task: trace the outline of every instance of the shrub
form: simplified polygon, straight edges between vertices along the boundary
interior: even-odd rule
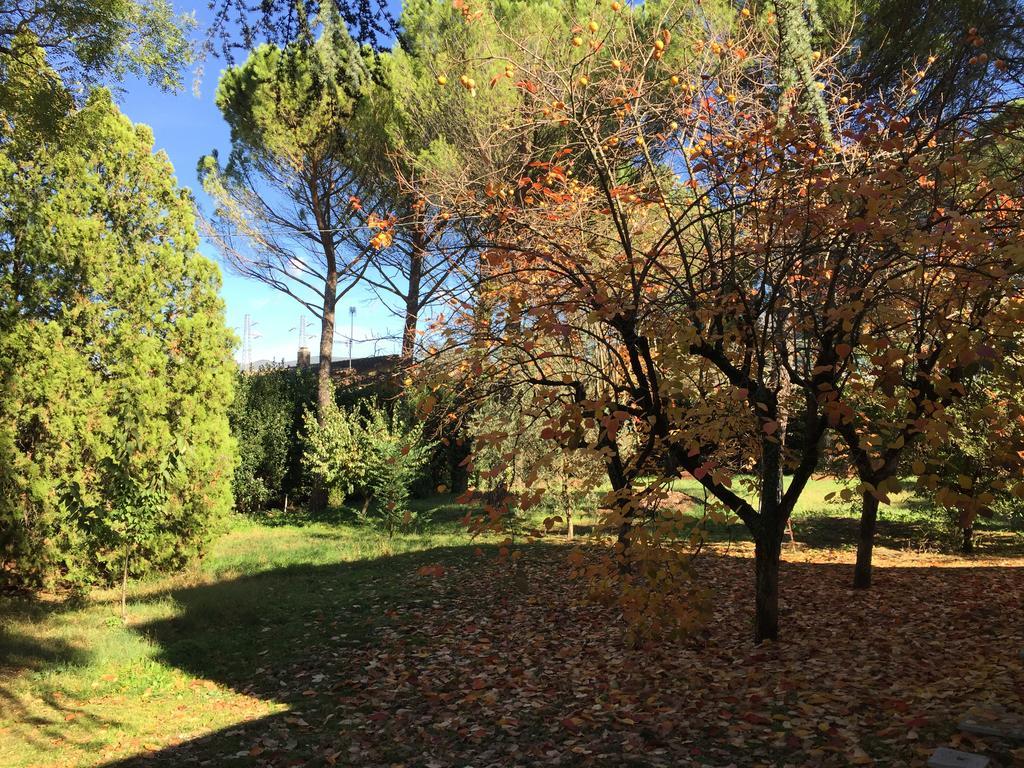
[[[238,459],[233,478],[233,489],[236,509],[245,513],[259,512],[272,503],[281,502],[288,495],[294,499],[301,491],[301,446],[299,435],[304,409],[315,401],[315,382],[311,371],[267,369],[250,374],[239,371],[236,375],[236,397],[229,413],[232,433],[238,445]]]
[[[319,479],[329,489],[342,493],[345,497],[362,499],[361,517],[373,520],[390,534],[413,520],[408,505],[411,487],[421,473],[433,446],[424,440],[422,426],[413,422],[398,406],[388,411],[374,398],[348,409],[333,404],[319,423],[311,409],[306,411],[304,463],[308,477]]]

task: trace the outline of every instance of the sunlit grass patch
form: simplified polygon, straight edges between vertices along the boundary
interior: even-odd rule
[[[262,520],[237,517],[214,543],[204,562],[177,574],[143,579],[129,586],[127,623],[121,621],[117,590],[96,590],[84,599],[68,595],[0,600],[0,766],[86,766],[182,741],[238,723],[289,708],[265,692],[250,696],[200,674],[204,671],[217,674],[221,680],[253,671],[253,658],[271,664],[313,638],[324,639],[322,630],[335,631],[339,622],[323,627],[325,612],[362,603],[370,593],[366,584],[386,572],[388,556],[468,543],[470,537],[455,523],[389,537],[370,526],[332,520],[276,519],[272,516]],[[345,564],[355,568],[350,577],[335,569]],[[363,627],[353,626],[346,633],[357,639]],[[341,613],[342,624],[352,618]]]

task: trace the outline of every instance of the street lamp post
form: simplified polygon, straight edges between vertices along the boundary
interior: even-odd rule
[[[349,368],[351,372],[352,366],[353,345],[354,331],[354,320],[356,312],[356,307],[351,305],[349,309],[350,319],[349,351]]]

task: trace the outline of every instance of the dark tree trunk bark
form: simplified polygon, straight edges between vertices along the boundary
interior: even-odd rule
[[[854,589],[866,589],[871,586],[872,576],[872,562],[873,544],[876,531],[879,500],[873,493],[867,492],[862,495],[862,510],[860,524],[858,545],[853,583]]]
[[[777,641],[779,632],[779,578],[781,551],[781,541],[774,526],[766,526],[764,530],[759,532],[755,546],[755,618],[754,641],[756,645],[768,640]]]
[[[973,554],[974,549],[973,530],[973,525],[962,528],[963,535],[961,548],[962,554]]]
[[[424,252],[422,227],[417,227],[414,234],[410,259],[410,268],[408,288],[405,298],[405,312],[401,352],[402,360],[412,360],[414,355],[416,333],[418,322]]]
[[[332,272],[325,285],[325,292],[327,296],[324,301],[319,350],[318,387],[317,394],[318,418],[322,420],[333,399],[332,370],[332,362],[335,327],[336,303],[334,296],[337,288],[337,275]]]
[[[631,536],[633,525],[633,516],[632,511],[624,509],[630,501],[617,501],[616,505],[623,508],[623,520],[620,524],[617,535],[617,543],[619,547],[619,572],[626,573],[630,571],[629,555],[631,543]]]
[[[470,453],[470,437],[457,433],[450,437],[450,441],[448,453],[450,477],[450,489],[453,494],[461,494],[467,491],[469,484],[469,473],[465,463]]]
[[[568,489],[568,475],[566,459],[564,453],[561,457],[560,475],[561,485],[562,506],[566,514],[567,534],[567,538],[571,541],[574,537],[574,525],[571,501]]]
[[[327,410],[333,402],[332,361],[335,327],[337,276],[336,271],[330,269],[325,284],[319,353],[319,363],[317,375],[317,417],[319,424],[323,424]],[[327,490],[321,479],[314,479],[310,494],[309,507],[314,513],[324,511],[327,506]]]
[[[616,456],[610,460],[606,460],[606,470],[613,490],[617,496],[614,502],[614,507],[621,510],[622,518],[617,533],[617,541],[619,548],[619,573],[628,573],[630,569],[629,554],[634,513],[630,507],[632,500],[628,496],[629,483]]]
[[[762,469],[762,483],[759,516],[761,524],[754,530],[755,542],[755,621],[754,642],[759,644],[766,640],[777,641],[779,631],[779,571],[781,555],[782,535],[787,517],[782,511],[782,465],[783,449],[781,441],[771,439],[768,435],[762,439],[761,453]]]

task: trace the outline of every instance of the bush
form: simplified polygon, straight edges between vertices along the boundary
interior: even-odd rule
[[[301,463],[302,447],[299,437],[303,413],[315,400],[315,382],[312,372],[307,370],[268,369],[253,373],[236,372],[236,397],[229,414],[232,433],[238,445],[238,459],[233,478],[233,489],[236,509],[245,513],[253,513],[265,509],[272,503],[281,503],[287,495],[294,499],[301,494]]]
[[[361,517],[373,520],[390,534],[413,520],[408,505],[410,489],[419,477],[433,446],[424,440],[422,426],[414,423],[398,406],[389,412],[374,398],[348,409],[333,404],[320,424],[312,410],[306,411],[304,464],[308,477],[320,479],[328,489],[342,494],[346,499],[357,498],[362,500]]]
[[[993,370],[981,367],[965,383],[967,394],[945,409],[945,432],[937,445],[921,445],[913,458],[913,471],[920,476],[919,484],[945,513],[944,528],[951,543],[959,543],[964,552],[973,551],[973,530],[978,517],[998,520],[1016,529],[1024,516],[1024,485],[1021,481],[1024,455],[1024,402],[1019,385],[1024,370],[1008,361]]]

